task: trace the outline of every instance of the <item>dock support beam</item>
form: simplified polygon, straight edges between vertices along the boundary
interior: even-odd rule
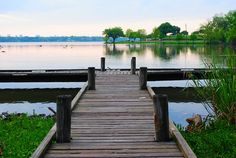
[[[105,57],[101,57],[101,71],[104,72],[105,70]]]
[[[168,99],[167,95],[155,95],[153,96],[154,112],[154,116],[155,134],[155,140],[159,142],[164,141],[169,141],[169,124],[168,103]]]
[[[136,70],[136,57],[132,57],[131,62],[131,74],[135,74]]]
[[[140,67],[139,74],[139,80],[140,90],[145,90],[147,87],[147,67]]]
[[[56,142],[59,143],[69,143],[71,138],[71,102],[72,98],[71,95],[62,95],[57,97],[57,110],[56,117],[57,121],[56,126]]]
[[[88,70],[88,90],[95,90],[95,67],[89,67]]]

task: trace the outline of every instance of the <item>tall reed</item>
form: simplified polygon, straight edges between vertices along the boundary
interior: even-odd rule
[[[206,75],[208,76],[205,77],[210,78],[203,81],[197,80],[193,80],[194,84],[196,87],[197,92],[204,101],[204,105],[209,112],[213,112],[216,117],[220,119],[225,119],[232,124],[236,124],[236,54],[230,53],[225,54],[224,56],[224,63],[218,64],[216,58],[217,60],[217,56],[213,56],[213,59],[211,65],[207,62],[205,62],[206,66],[212,70],[212,73]]]

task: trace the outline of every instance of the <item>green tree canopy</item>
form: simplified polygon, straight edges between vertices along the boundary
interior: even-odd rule
[[[178,34],[180,32],[180,28],[177,26],[172,25],[168,22],[164,22],[166,23],[162,23],[158,28],[160,32],[160,34],[166,36],[168,32],[169,33],[172,33],[174,35]]]
[[[146,32],[146,30],[144,29],[139,29],[137,32],[138,38],[141,40],[145,39],[147,35]]]
[[[132,33],[135,32],[131,29],[127,29],[125,35],[128,39],[129,37],[129,41],[130,41],[132,37]]]
[[[179,33],[183,35],[188,35],[188,33],[186,30],[181,32]]]
[[[153,30],[152,35],[152,39],[153,37],[156,41],[159,37],[160,35],[160,31],[156,26]]]
[[[203,34],[205,40],[210,43],[226,43],[224,42],[232,43],[236,43],[236,11],[230,11],[228,14],[224,15],[216,15],[209,21],[205,24],[203,24],[200,28],[200,30]]]
[[[103,35],[106,37],[111,38],[113,39],[113,43],[115,43],[115,40],[120,37],[124,37],[124,33],[121,27],[116,27],[112,28],[106,29],[103,31]]]

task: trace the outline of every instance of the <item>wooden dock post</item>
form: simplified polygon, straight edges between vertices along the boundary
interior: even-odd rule
[[[95,67],[89,67],[88,70],[88,90],[95,90]]]
[[[136,57],[132,57],[131,62],[131,74],[135,74],[136,70]]]
[[[101,57],[101,71],[104,72],[105,70],[105,57]]]
[[[57,112],[56,117],[57,121],[56,126],[57,126],[56,131],[56,142],[59,143],[66,143],[70,142],[71,136],[71,102],[72,98],[71,95],[62,95],[57,97]]]
[[[158,141],[169,141],[169,124],[168,107],[168,99],[167,95],[155,95],[153,96],[154,112],[154,116],[155,134],[155,140]]]
[[[139,74],[139,80],[140,90],[145,90],[147,87],[147,67],[140,67]]]

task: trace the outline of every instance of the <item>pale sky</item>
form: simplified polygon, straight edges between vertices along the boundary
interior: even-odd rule
[[[236,0],[0,0],[0,36],[9,35],[28,35],[32,36],[39,35],[44,36],[53,35],[87,35],[91,36],[102,35],[102,31],[106,28],[117,26],[121,26],[125,31],[127,28],[131,28],[135,30],[142,28],[146,29],[149,34],[153,28],[158,26],[162,23],[167,21],[174,25],[180,26],[183,31],[185,29],[185,25],[187,25],[187,30],[191,32],[199,28],[200,24],[204,23],[216,14],[222,13],[224,14],[231,10],[236,10]]]

